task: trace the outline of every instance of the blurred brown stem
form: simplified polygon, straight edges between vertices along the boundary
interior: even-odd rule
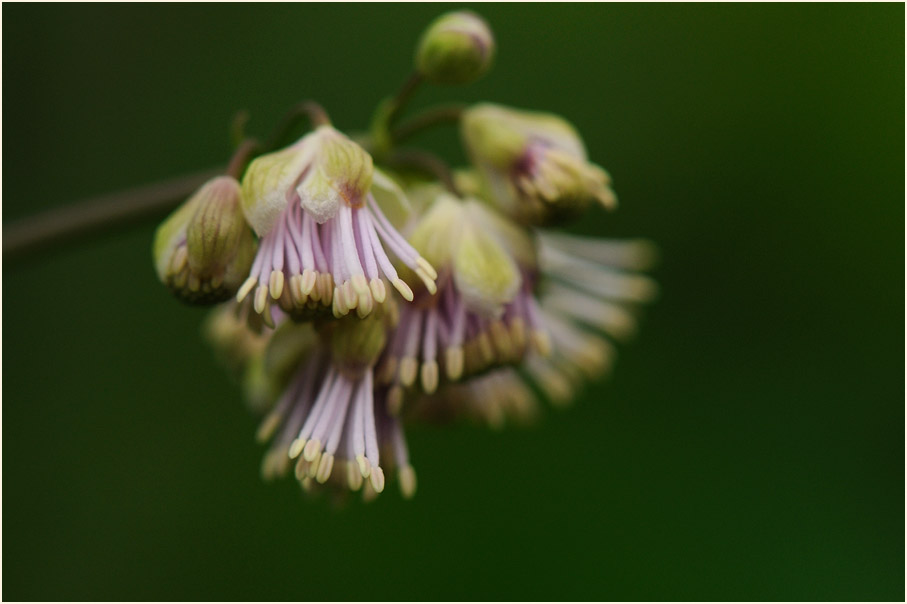
[[[302,118],[307,118],[313,127],[331,124],[330,118],[324,108],[317,102],[310,100],[306,100],[298,104],[288,111],[283,117],[281,121],[267,140],[265,146],[265,151],[270,151],[276,148],[298,122]]]
[[[120,192],[104,195],[50,210],[3,226],[3,261],[13,260],[34,252],[60,245],[90,234],[94,234],[147,218],[161,215],[183,201],[206,181],[223,172],[222,168],[207,170]]]
[[[456,186],[452,171],[447,163],[434,154],[420,150],[398,150],[388,157],[387,163],[394,167],[415,170],[434,176],[453,194],[460,196],[460,192]]]
[[[391,138],[394,143],[399,143],[428,128],[445,123],[456,123],[460,118],[465,108],[464,104],[451,104],[435,107],[427,110],[405,121],[391,130]]]

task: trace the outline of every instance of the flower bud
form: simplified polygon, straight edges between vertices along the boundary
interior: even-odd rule
[[[343,370],[356,373],[366,369],[372,367],[385,347],[387,326],[386,319],[382,312],[374,312],[362,319],[349,314],[333,324],[330,340],[334,363]]]
[[[415,59],[417,71],[432,83],[453,85],[470,83],[481,77],[490,67],[494,54],[495,44],[492,32],[485,21],[477,15],[468,11],[458,11],[442,15],[430,24],[420,40]]]
[[[210,180],[162,223],[157,229],[153,249],[154,260],[159,279],[181,300],[195,304],[212,304],[226,300],[234,294],[250,270],[256,247],[254,236],[243,218],[238,181],[230,177],[222,176]]]
[[[530,224],[545,225],[574,217],[596,201],[609,210],[616,206],[616,198],[610,187],[610,177],[602,168],[589,162],[582,141],[574,128],[560,117],[550,114],[522,111],[490,104],[479,104],[465,111],[461,123],[464,142],[473,162],[483,177],[488,194],[501,210],[513,217]]]

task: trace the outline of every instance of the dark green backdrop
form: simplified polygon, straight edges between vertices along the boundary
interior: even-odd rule
[[[623,349],[613,381],[592,386],[569,411],[547,410],[539,426],[498,432],[466,426],[409,430],[421,491],[410,503],[391,490],[375,504],[341,510],[303,499],[293,481],[262,485],[253,419],[197,334],[203,312],[179,306],[155,280],[149,255],[153,223],[3,268],[3,596],[7,599],[902,599],[904,595],[903,245],[904,241],[904,7],[900,5],[813,5],[490,5],[478,7],[496,30],[500,52],[492,74],[468,89],[421,93],[417,106],[445,98],[488,100],[560,112],[581,128],[593,158],[611,171],[623,206],[615,215],[597,214],[575,230],[609,236],[650,236],[664,252],[656,275],[664,290],[635,343]],[[365,126],[372,106],[406,77],[416,36],[442,5],[84,6],[6,5],[3,27],[3,222],[82,198],[218,164],[229,155],[226,125],[235,109],[251,110],[251,130],[265,133],[288,106],[305,97],[319,98],[342,129]],[[456,160],[455,134],[447,129],[424,139]]]

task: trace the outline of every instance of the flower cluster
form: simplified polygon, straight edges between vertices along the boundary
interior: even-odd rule
[[[487,24],[474,13],[457,12],[440,17],[422,36],[416,58],[416,75],[398,96],[389,99],[378,109],[369,136],[350,137],[333,127],[322,110],[308,112],[314,129],[285,148],[260,149],[250,144],[257,157],[234,156],[229,174],[208,182],[159,227],[153,253],[160,280],[181,300],[195,304],[218,304],[206,325],[207,337],[231,371],[239,376],[252,409],[264,415],[256,437],[268,446],[261,468],[265,479],[293,473],[306,490],[363,491],[368,498],[384,491],[387,480],[396,480],[405,497],[415,493],[416,479],[404,434],[404,422],[474,418],[495,426],[536,416],[538,394],[558,405],[570,401],[584,382],[604,375],[614,363],[615,345],[635,333],[640,307],[656,296],[655,282],[642,274],[655,256],[651,244],[641,240],[616,241],[570,236],[550,229],[597,206],[612,209],[617,205],[607,172],[588,161],[579,133],[561,117],[483,103],[456,113],[469,165],[455,173],[430,153],[397,151],[404,133],[433,123],[424,116],[402,125],[396,123],[415,83],[466,84],[488,71],[495,44]]]

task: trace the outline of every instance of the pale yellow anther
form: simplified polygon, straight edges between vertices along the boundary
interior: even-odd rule
[[[310,464],[303,457],[299,457],[294,469],[294,475],[297,480],[302,480],[306,476],[307,470]]]
[[[320,464],[322,458],[323,452],[319,451],[315,459],[310,462],[310,465],[307,466],[306,475],[313,479],[316,477]]]
[[[207,284],[211,289],[219,289],[223,283],[224,277],[223,273],[217,273],[212,276]]]
[[[436,280],[438,277],[438,273],[430,263],[424,258],[423,259],[421,256],[416,259],[417,266],[421,268],[432,280]]]
[[[379,493],[383,492],[385,485],[385,477],[382,468],[378,467],[373,467],[372,471],[369,479],[372,486],[376,493]]]
[[[407,387],[412,386],[417,376],[418,370],[418,361],[412,357],[405,357],[400,362],[399,377],[402,384]]]
[[[332,305],[334,316],[338,318],[345,316],[349,313],[349,309],[345,303],[344,297],[341,293],[338,287],[335,287],[333,292],[332,301]]]
[[[303,452],[303,456],[306,461],[313,462],[320,454],[322,445],[319,439],[313,439],[306,442]]]
[[[513,354],[513,346],[510,337],[509,331],[502,321],[497,320],[490,323],[489,329],[492,341],[496,349],[504,359],[509,359]]]
[[[549,357],[552,352],[552,344],[549,335],[545,332],[538,330],[534,330],[531,335],[531,343],[535,351],[545,357]]]
[[[421,381],[423,389],[426,393],[431,394],[435,392],[438,386],[439,376],[439,368],[437,362],[433,360],[423,363],[421,370]]]
[[[357,464],[349,461],[346,465],[347,475],[347,484],[351,491],[358,491],[362,486],[364,480]]]
[[[315,486],[315,481],[314,483],[313,478],[307,475],[300,479],[300,484],[302,489],[307,492],[312,492]]]
[[[289,458],[294,459],[298,457],[302,452],[306,444],[306,439],[302,438],[298,438],[293,440],[289,448],[288,453]]]
[[[490,338],[486,332],[482,332],[476,337],[477,351],[484,365],[490,364],[494,359],[494,350]]]
[[[356,462],[358,466],[360,473],[363,478],[368,478],[371,472],[371,465],[367,458],[361,454],[356,456]]]
[[[261,314],[262,322],[268,327],[275,330],[276,326],[271,311],[271,306],[266,304],[263,313]]]
[[[380,304],[384,303],[386,296],[386,289],[383,281],[374,277],[369,283],[370,290],[373,298],[376,303]]]
[[[317,277],[318,277],[317,273],[311,269],[307,268],[303,270],[301,282],[301,291],[307,296],[311,294],[315,286]]]
[[[271,273],[269,283],[270,294],[274,300],[278,300],[282,296],[284,285],[284,275],[281,271],[273,270]]]
[[[403,281],[399,278],[395,278],[392,284],[395,288],[401,294],[403,298],[409,302],[412,302],[414,298],[414,294],[408,285]]]
[[[198,292],[201,287],[201,283],[199,277],[193,273],[190,273],[188,277],[187,284],[188,289],[193,292]]]
[[[445,350],[445,371],[448,379],[453,380],[457,380],[462,376],[464,365],[464,351],[462,347],[452,347]]]
[[[280,424],[282,418],[280,414],[272,412],[266,416],[259,426],[259,427],[256,433],[256,439],[260,444],[270,439],[274,432]]]
[[[330,454],[326,453],[322,457],[317,471],[316,478],[317,482],[324,484],[331,475],[334,463],[334,456]]]
[[[417,484],[416,475],[413,467],[409,465],[405,465],[398,470],[398,477],[401,493],[405,499],[409,499],[413,497],[416,491]]]
[[[527,337],[525,321],[522,318],[518,317],[513,319],[510,325],[510,336],[514,345],[518,351],[523,351],[527,344]]]
[[[369,292],[365,294],[360,294],[358,298],[357,311],[358,318],[364,318],[370,314],[374,307],[373,300]]]
[[[358,305],[359,299],[350,281],[345,281],[340,288],[340,290],[343,296],[343,306],[350,310],[355,309]],[[336,296],[336,289],[335,294]]]
[[[356,274],[352,276],[350,281],[353,289],[360,297],[364,295],[369,293],[369,285],[367,280],[364,274]]]
[[[307,298],[301,291],[301,275],[291,275],[287,283],[287,289],[290,295],[290,298],[294,306],[299,307],[303,306],[307,299]]]
[[[386,400],[387,410],[390,415],[395,417],[399,415],[402,410],[404,394],[403,388],[399,385],[395,385],[389,389]]]
[[[259,285],[256,290],[254,302],[254,308],[257,313],[262,314],[267,304],[268,291],[267,287],[263,285]]]
[[[325,305],[330,304],[333,290],[334,292],[335,285],[333,277],[330,273],[324,273],[321,275],[322,285],[322,299]]]
[[[436,294],[437,290],[437,286],[434,280],[423,268],[420,267],[415,270],[416,274],[422,281],[429,293],[432,295]]]

